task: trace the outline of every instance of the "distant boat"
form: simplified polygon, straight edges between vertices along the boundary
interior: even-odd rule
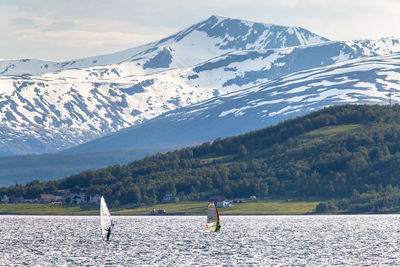
[[[210,202],[208,205],[207,223],[206,225],[209,230],[216,232],[221,228],[220,223],[218,210],[215,204],[215,203]]]
[[[105,201],[103,196],[101,197],[100,206],[100,216],[101,226],[102,236],[103,240],[107,240],[108,241],[111,235],[111,231],[112,231],[114,226],[110,213],[108,209]]]

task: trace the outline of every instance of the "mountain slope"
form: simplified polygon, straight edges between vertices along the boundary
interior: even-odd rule
[[[208,19],[160,41],[108,55],[83,59],[60,63],[55,63],[32,60],[8,61],[0,61],[0,144],[0,155],[39,153],[49,153],[69,148],[125,128],[141,124],[166,112],[191,105],[218,96],[233,92],[273,80],[293,72],[329,65],[366,56],[391,54],[400,50],[400,45],[398,39],[390,38],[373,41],[331,42],[302,28],[264,24],[213,16]]]
[[[375,211],[399,205],[400,167],[400,141],[399,137],[400,123],[400,106],[366,105],[344,105],[326,108],[295,119],[284,121],[275,126],[269,127],[237,136],[208,142],[198,146],[145,158],[122,166],[118,165],[95,171],[88,171],[63,179],[42,183],[33,181],[25,186],[15,186],[0,189],[0,198],[3,194],[12,195],[17,193],[29,198],[35,198],[41,193],[49,193],[55,190],[71,190],[75,192],[82,190],[90,194],[104,194],[113,207],[120,205],[161,202],[165,194],[172,194],[178,196],[183,200],[204,200],[213,195],[222,195],[230,199],[239,198],[247,198],[252,195],[259,197],[277,197],[281,198],[312,197],[339,199],[345,197],[370,202],[368,207],[361,206],[363,212]],[[385,195],[395,190],[396,198],[388,198],[377,201],[376,194]],[[365,193],[370,194],[359,197]]]
[[[191,104],[228,92],[234,88],[221,89],[217,78],[200,82],[191,82],[195,77],[191,68],[198,64],[223,54],[244,49],[282,48],[295,45],[315,44],[327,40],[300,28],[262,24],[214,16],[208,19],[165,39],[147,45],[108,55],[60,63],[55,63],[33,60],[1,61],[0,92],[0,155],[52,152],[76,145],[117,130],[137,124],[173,109]],[[228,77],[236,78],[231,73]],[[267,57],[260,54],[261,59]]]
[[[127,127],[138,124],[171,110],[200,102],[209,98],[238,90],[263,82],[269,81],[293,72],[327,65],[364,56],[342,42],[329,42],[317,45],[267,50],[236,51],[215,58],[190,68],[169,70],[151,75],[132,75],[131,63],[51,73],[40,76],[18,77],[0,77],[0,115],[1,121],[0,135],[2,140],[9,140],[0,145],[0,151],[13,154],[24,153],[51,152],[70,147]]]
[[[395,54],[390,56],[365,58],[348,61],[329,66],[307,70],[291,74],[270,82],[260,84],[251,88],[218,97],[184,108],[169,112],[135,127],[132,127],[68,150],[71,152],[97,150],[106,150],[143,145],[175,143],[181,141],[206,141],[221,137],[236,135],[261,128],[291,118],[328,106],[350,103],[389,104],[389,92],[392,91],[392,102],[399,102],[400,82],[400,54]]]
[[[161,146],[154,145],[150,147],[141,147],[133,149],[124,149],[112,151],[95,151],[69,154],[65,153],[57,153],[34,155],[26,155],[6,156],[0,157],[0,187],[18,184],[24,184],[35,179],[42,181],[52,180],[65,177],[88,170],[95,170],[117,164],[125,164],[131,161],[136,160],[159,153],[164,153],[178,149],[190,145],[196,145],[193,143],[182,143],[173,145]]]

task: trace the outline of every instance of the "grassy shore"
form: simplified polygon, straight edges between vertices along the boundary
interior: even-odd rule
[[[236,214],[245,215],[257,215],[262,214],[281,215],[285,214],[296,215],[308,214],[313,212],[319,203],[318,201],[287,201],[282,200],[278,201],[269,201],[251,202],[238,204],[234,206],[227,208],[223,208],[220,213],[223,215],[232,215]]]
[[[320,201],[295,201],[273,200],[267,201],[249,201],[245,203],[240,203],[233,206],[219,209],[220,215],[279,215],[290,214],[295,215],[308,214],[314,211]],[[77,206],[53,206],[46,204],[27,204],[0,204],[0,214],[14,214],[37,215],[97,215],[99,212],[97,206],[90,209]],[[111,209],[112,215],[149,215],[152,209],[158,210],[162,209],[171,215],[204,215],[207,211],[207,202],[181,202],[177,203],[173,203],[149,205],[138,207],[123,207],[116,209]]]
[[[87,215],[98,214],[98,210],[93,209],[89,210],[85,210],[78,206],[57,206],[46,204],[37,204],[25,203],[23,204],[0,204],[0,214],[13,214],[36,215]]]

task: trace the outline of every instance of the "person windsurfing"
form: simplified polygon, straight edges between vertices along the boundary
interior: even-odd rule
[[[108,242],[111,234],[111,227],[109,227],[107,231],[106,241],[107,240]]]
[[[221,226],[218,221],[218,224],[215,230],[215,232],[218,232],[220,230]]]
[[[111,224],[109,228],[105,231],[107,231],[106,241],[107,240],[108,242],[111,234],[111,231],[114,227],[113,219],[112,221],[111,219]]]

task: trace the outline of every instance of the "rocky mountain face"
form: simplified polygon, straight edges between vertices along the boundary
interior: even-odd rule
[[[59,63],[35,60],[0,61],[0,155],[55,152],[72,147],[129,127],[148,127],[156,117],[166,113],[171,116],[174,110],[186,107],[182,112],[187,112],[201,105],[208,110],[208,103],[228,100],[230,96],[279,82],[289,74],[317,69],[324,70],[329,66],[336,68],[336,64],[353,60],[368,58],[359,64],[368,64],[370,57],[393,55],[400,50],[399,39],[389,38],[371,41],[334,42],[301,28],[258,23],[214,16],[162,40],[113,54]],[[269,114],[281,113],[282,105],[271,105],[259,119],[259,124],[248,121],[254,126],[268,124],[262,119],[266,116],[277,118],[270,123],[277,123],[280,117]],[[248,128],[243,126],[239,131],[226,128],[211,136],[234,135]],[[297,103],[298,109],[305,113],[311,106]],[[136,142],[155,143],[162,141],[140,139]],[[278,101],[271,96],[264,95],[264,101]],[[228,107],[219,107],[228,110],[236,109],[231,101]],[[321,101],[312,108],[323,107],[326,103]],[[361,84],[369,81],[365,77],[358,80]],[[287,89],[301,92],[302,87]],[[172,124],[164,126],[170,129],[178,127]],[[281,87],[283,100],[285,87]],[[199,136],[201,142],[207,136]],[[306,95],[312,91],[303,90]],[[238,111],[245,106],[237,106]]]
[[[139,125],[70,149],[69,152],[75,152],[118,149],[125,147],[138,147],[142,145],[175,143],[180,142],[197,142],[213,140],[217,138],[237,135],[269,126],[328,106],[353,103],[354,104],[377,104],[388,105],[391,98],[393,103],[400,103],[400,53],[392,55],[363,58],[343,62],[324,67],[301,71],[284,76],[269,82],[261,83],[249,88],[220,96],[186,107],[172,111]]]

